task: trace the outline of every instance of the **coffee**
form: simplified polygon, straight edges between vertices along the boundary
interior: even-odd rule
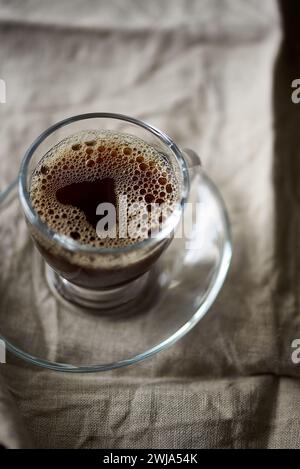
[[[126,220],[130,223],[134,217],[134,209],[144,203],[150,213],[154,204],[171,206],[178,201],[179,193],[178,183],[170,163],[159,151],[139,138],[126,134],[104,130],[80,132],[65,139],[52,148],[40,161],[33,174],[31,182],[30,195],[33,206],[43,221],[54,231],[71,238],[82,244],[97,247],[123,247],[137,242],[149,235],[147,225],[141,227],[138,225],[134,236],[121,236],[117,228],[115,237],[98,236],[97,225],[101,217],[96,212],[99,204],[109,203],[116,207],[116,223],[118,229],[120,220],[119,213],[126,209]],[[119,205],[122,197],[126,199],[127,204],[125,209]]]
[[[33,224],[29,224],[30,230],[38,248],[48,264],[63,278],[80,287],[96,290],[123,284],[140,276],[147,271],[164,250],[171,240],[171,236],[161,237],[154,242],[145,244],[140,242],[149,236],[149,223],[141,223],[136,215],[142,204],[150,221],[151,233],[162,224],[153,207],[167,207],[171,212],[178,201],[180,192],[180,178],[167,156],[137,137],[122,133],[104,130],[81,132],[66,138],[49,150],[39,161],[32,175],[30,187],[30,196],[33,207],[45,224],[59,236],[63,236],[80,244],[80,249],[76,247],[69,248],[69,242],[57,243],[54,236],[44,236]],[[99,232],[98,226],[105,218],[96,209],[104,203],[116,208],[115,236],[107,235],[105,229]],[[124,220],[129,233],[124,233]],[[122,204],[125,197],[127,205]],[[133,229],[129,230],[131,224]]]

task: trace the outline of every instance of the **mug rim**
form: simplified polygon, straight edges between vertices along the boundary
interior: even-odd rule
[[[28,148],[23,157],[20,168],[18,184],[19,188],[19,195],[22,207],[30,223],[41,232],[44,237],[57,243],[64,248],[73,252],[85,254],[113,254],[130,252],[142,248],[158,244],[162,240],[168,237],[176,227],[182,214],[184,205],[187,200],[189,189],[189,184],[188,167],[182,152],[174,141],[164,132],[142,120],[122,114],[105,112],[94,112],[75,115],[59,121],[49,127],[38,136]],[[154,237],[147,238],[127,246],[110,248],[90,246],[86,244],[82,244],[65,235],[63,235],[52,229],[44,222],[34,208],[31,202],[30,194],[27,188],[27,179],[30,161],[38,147],[52,134],[59,129],[77,121],[97,118],[99,119],[103,118],[119,120],[136,125],[150,132],[162,141],[173,153],[180,168],[183,181],[183,185],[179,203],[180,209],[180,214],[176,209],[167,220],[165,225],[161,231]]]

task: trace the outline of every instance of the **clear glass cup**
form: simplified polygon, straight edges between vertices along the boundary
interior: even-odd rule
[[[29,229],[34,240],[47,265],[47,278],[52,291],[69,301],[80,306],[105,310],[124,304],[140,295],[147,286],[150,269],[169,244],[180,219],[189,194],[189,173],[186,158],[199,164],[199,160],[195,154],[184,154],[172,140],[165,133],[142,121],[124,115],[107,113],[91,113],[68,118],[50,127],[35,140],[24,156],[19,175],[19,189],[20,199]],[[85,130],[101,130],[103,129],[125,133],[138,137],[158,150],[168,161],[177,180],[180,191],[176,207],[163,223],[160,231],[154,236],[124,247],[109,248],[105,247],[100,248],[82,244],[71,238],[54,231],[47,226],[33,207],[30,196],[31,178],[39,162],[50,149],[67,137]]]

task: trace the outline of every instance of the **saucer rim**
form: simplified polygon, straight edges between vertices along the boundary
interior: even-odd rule
[[[5,344],[7,350],[17,357],[35,366],[60,372],[79,373],[90,373],[107,371],[125,367],[141,362],[172,346],[194,328],[197,323],[205,316],[215,301],[224,283],[228,273],[232,257],[233,252],[231,231],[229,219],[225,203],[218,189],[205,173],[201,173],[203,177],[213,193],[221,207],[220,212],[222,216],[223,226],[226,234],[221,259],[215,273],[210,282],[208,289],[199,306],[188,321],[175,332],[167,338],[144,352],[138,354],[126,359],[100,365],[74,365],[61,362],[55,362],[37,357],[26,352],[15,346],[0,333],[0,338]],[[17,187],[17,178],[3,191],[0,194],[0,207],[8,197]],[[17,196],[17,190],[15,195]]]

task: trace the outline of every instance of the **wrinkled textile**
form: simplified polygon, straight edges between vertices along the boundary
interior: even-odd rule
[[[234,253],[231,269],[223,289],[209,314],[181,341],[169,349],[138,365],[102,374],[78,375],[61,374],[32,367],[9,354],[6,364],[0,365],[0,444],[6,447],[107,448],[300,447],[299,366],[291,360],[291,342],[300,336],[299,291],[299,167],[298,163],[300,108],[291,102],[291,81],[300,76],[295,23],[296,12],[289,9],[290,1],[283,2],[283,27],[280,18],[280,5],[275,1],[209,0],[99,1],[5,2],[0,2],[0,77],[7,82],[7,103],[1,105],[0,188],[4,188],[16,175],[22,154],[37,135],[51,124],[67,116],[92,111],[118,112],[139,117],[164,130],[182,147],[191,147],[200,154],[204,167],[221,190],[227,205],[232,225]],[[1,220],[1,304],[7,305],[1,312],[1,321],[14,317],[14,331],[30,336],[25,311],[10,309],[3,280],[23,281],[25,298],[31,292],[28,279],[18,279],[17,261],[21,262],[25,248],[18,239],[15,250],[16,263],[13,272],[5,262],[5,212]],[[48,328],[55,334],[55,309],[48,317]],[[43,307],[32,301],[31,309],[38,315]]]

